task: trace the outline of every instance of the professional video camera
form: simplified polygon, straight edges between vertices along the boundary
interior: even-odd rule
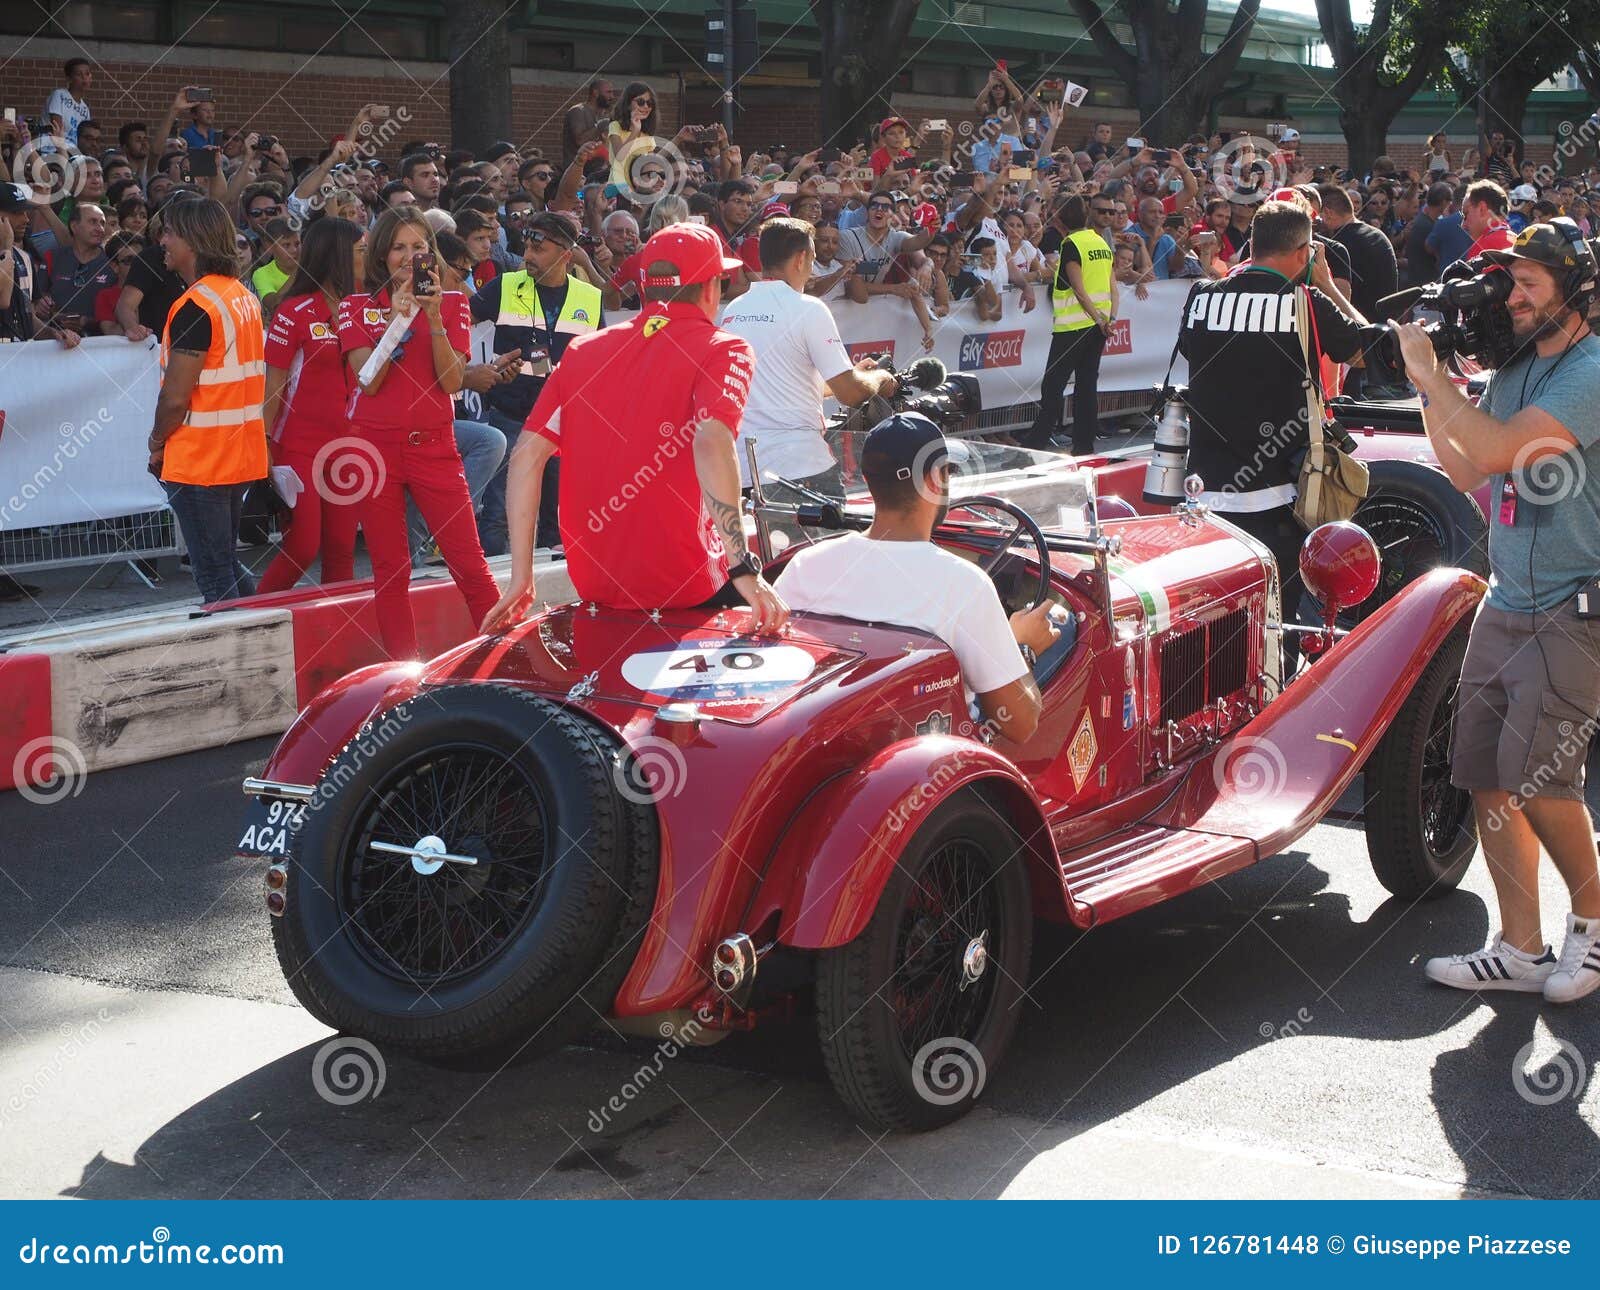
[[[1400,318],[1408,307],[1428,335],[1436,354],[1447,362],[1457,357],[1470,359],[1483,369],[1499,368],[1509,362],[1518,348],[1506,302],[1515,284],[1509,271],[1478,256],[1470,261],[1458,261],[1446,268],[1441,281],[1407,289],[1382,299],[1379,303],[1387,316]],[[1395,336],[1385,329],[1368,350],[1369,368],[1375,358],[1392,372],[1403,373],[1403,363]]]
[[[899,412],[915,412],[926,416],[947,433],[960,429],[964,421],[981,410],[981,394],[977,378],[969,374],[949,374],[943,362],[931,356],[919,357],[902,370],[894,370],[886,354],[871,355],[877,367],[894,375],[898,384],[897,392],[888,399],[874,397],[858,407],[842,409],[828,423],[827,430],[866,431],[886,417]]]

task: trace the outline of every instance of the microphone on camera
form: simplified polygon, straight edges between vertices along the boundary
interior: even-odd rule
[[[916,359],[905,368],[901,374],[902,383],[926,391],[936,389],[946,381],[949,373],[942,361],[932,356],[924,356]]]
[[[1381,298],[1377,302],[1384,317],[1397,317],[1421,298],[1425,291],[1425,287],[1412,287]]]

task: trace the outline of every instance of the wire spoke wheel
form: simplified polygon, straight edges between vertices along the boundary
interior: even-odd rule
[[[1457,846],[1462,835],[1471,833],[1473,811],[1471,793],[1453,785],[1450,776],[1450,740],[1459,689],[1459,677],[1452,677],[1434,711],[1432,726],[1423,749],[1419,803],[1423,838],[1432,854],[1438,858],[1445,857]]]
[[[366,808],[357,814],[341,874],[340,909],[359,948],[378,969],[426,989],[479,970],[501,951],[538,907],[552,854],[547,844],[547,810],[537,787],[524,770],[497,750],[478,745],[448,745],[402,764],[369,796]],[[476,864],[443,863],[427,873],[408,857],[373,849],[373,842],[412,848],[428,837],[440,839],[449,852],[477,860]]]
[[[917,882],[909,889],[901,916],[894,977],[891,989],[903,1053],[910,1061],[933,1039],[949,1037],[972,1040],[992,998],[996,972],[986,971],[972,981],[963,966],[970,946],[1000,924],[999,896],[983,854],[974,844],[961,838],[944,845],[931,858]]]
[[[1362,621],[1389,600],[1403,587],[1428,570],[1448,562],[1451,544],[1439,518],[1416,500],[1390,493],[1378,493],[1364,502],[1353,517],[1354,522],[1368,532],[1378,546],[1381,562],[1379,587],[1364,603],[1341,612],[1338,625],[1348,628]]]

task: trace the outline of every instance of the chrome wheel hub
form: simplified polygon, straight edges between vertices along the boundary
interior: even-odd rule
[[[408,857],[415,872],[425,877],[434,874],[446,863],[474,866],[479,863],[476,857],[450,853],[443,840],[437,836],[430,834],[419,839],[413,846],[409,847],[378,841],[370,842],[370,849],[377,852]]]
[[[989,932],[986,930],[969,941],[963,952],[961,961],[962,971],[961,987],[963,991],[981,979],[987,967],[988,961],[987,939]]]

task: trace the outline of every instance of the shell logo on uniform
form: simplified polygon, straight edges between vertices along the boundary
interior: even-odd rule
[[[363,312],[363,321],[366,325],[373,326],[382,324],[382,310],[375,308],[366,308]]]
[[[325,322],[313,322],[309,328],[309,334],[312,340],[331,340],[334,334],[332,330]]]
[[[647,338],[653,336],[668,324],[670,320],[667,316],[656,316],[646,319],[644,326],[644,333]]]

